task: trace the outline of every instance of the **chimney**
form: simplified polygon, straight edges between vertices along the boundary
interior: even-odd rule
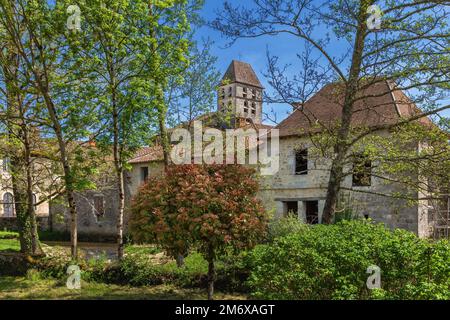
[[[96,147],[96,143],[94,135],[90,135],[89,139],[88,144],[90,147]]]

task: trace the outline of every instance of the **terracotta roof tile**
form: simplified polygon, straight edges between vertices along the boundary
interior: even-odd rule
[[[150,162],[157,161],[163,161],[163,150],[161,145],[154,145],[156,146],[148,147],[143,147],[138,150],[135,154],[134,158],[129,161],[130,164],[134,164]]]
[[[395,90],[391,91],[394,85],[385,81],[380,81],[370,86],[362,92],[360,96],[365,98],[359,100],[355,103],[354,110],[352,117],[352,127],[365,126],[369,127],[386,124],[393,124],[397,122],[402,118],[407,118],[420,113],[420,109],[400,90]],[[280,130],[280,136],[285,136],[298,135],[303,133],[319,131],[321,126],[332,129],[341,117],[343,97],[343,86],[335,82],[324,87],[310,99],[301,107],[293,112],[290,116],[280,123],[276,128]],[[420,123],[433,124],[429,118],[421,118]]]

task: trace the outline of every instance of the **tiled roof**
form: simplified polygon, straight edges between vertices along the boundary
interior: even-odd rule
[[[148,147],[143,147],[138,150],[135,154],[134,158],[129,161],[130,164],[147,163],[145,162],[162,161],[163,159],[163,150],[161,145],[154,145],[156,146]]]
[[[262,89],[263,87],[258,78],[251,65],[250,64],[234,60],[233,60],[227,70],[221,82],[228,81],[231,83],[238,82],[238,83],[247,84]]]
[[[401,118],[408,118],[421,112],[411,100],[400,90],[391,90],[395,84],[385,81],[381,81],[373,84],[363,91],[360,97],[365,97],[356,102],[352,116],[352,127],[371,127],[381,125],[397,123]],[[301,107],[296,110],[275,128],[280,130],[280,136],[286,136],[297,135],[309,132],[320,131],[320,127],[333,128],[341,117],[342,110],[343,94],[342,85],[336,83],[332,83],[324,87],[310,99]],[[422,118],[418,121],[424,124],[432,125],[430,118]]]

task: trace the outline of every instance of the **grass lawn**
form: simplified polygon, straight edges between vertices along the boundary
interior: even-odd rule
[[[20,244],[18,238],[18,233],[14,232],[4,231],[0,231],[0,251],[4,250],[11,251],[19,251],[20,249]]]
[[[80,299],[87,300],[91,299],[100,300],[173,300],[201,300],[206,299],[206,291],[199,289],[184,289],[169,285],[163,285],[144,287],[137,287],[123,286],[86,282],[82,282],[82,288],[79,290],[71,290],[65,287],[65,283],[55,280],[43,279],[29,280],[23,277],[0,277],[0,300],[7,299],[44,299],[69,300]],[[234,300],[240,300],[248,298],[242,295],[237,295],[216,293],[215,299]]]

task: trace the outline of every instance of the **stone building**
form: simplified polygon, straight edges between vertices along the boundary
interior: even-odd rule
[[[335,122],[341,115],[341,108],[338,84],[329,84],[319,91],[300,108],[295,111],[275,128],[280,130],[280,171],[274,175],[266,177],[262,185],[261,196],[267,208],[274,210],[276,216],[286,215],[291,210],[302,220],[309,223],[321,223],[329,176],[330,160],[308,155],[314,147],[309,134],[319,130],[314,124],[318,122],[326,128],[332,128]],[[348,164],[343,171],[347,173],[342,186],[351,203],[347,203],[354,214],[381,222],[390,228],[401,228],[409,230],[423,237],[429,236],[431,231],[428,221],[428,207],[426,201],[419,201],[419,204],[411,205],[405,200],[384,196],[397,193],[407,195],[411,198],[419,199],[419,193],[398,182],[388,182],[380,177],[376,164],[369,161],[364,169],[365,180],[351,172],[354,164]],[[355,112],[352,118],[352,126],[368,128],[385,124],[392,124],[416,114],[418,110],[412,102],[400,91],[391,91],[391,83],[384,81],[370,86],[363,95],[369,97],[356,103]],[[377,130],[373,134],[387,137],[391,134],[388,130]],[[422,119],[423,125],[433,125],[429,119]],[[410,148],[420,148],[422,144],[418,143]],[[420,179],[417,174],[414,179]]]
[[[218,112],[202,116],[201,120],[214,119],[214,114],[220,114],[226,111],[233,115],[231,127],[263,129],[279,129],[280,159],[279,170],[276,174],[264,177],[261,181],[260,197],[268,211],[279,217],[292,213],[306,223],[321,223],[327,187],[330,163],[327,159],[313,156],[311,134],[319,132],[316,124],[320,122],[325,127],[332,127],[341,114],[341,97],[338,83],[327,85],[275,127],[270,126],[262,123],[263,105],[263,87],[256,74],[249,64],[233,60],[223,78],[219,89],[218,104]],[[354,214],[381,222],[391,228],[404,228],[424,237],[429,236],[431,225],[429,221],[427,203],[420,201],[416,204],[412,205],[403,200],[381,196],[380,194],[397,192],[418,199],[419,194],[396,182],[387,183],[375,176],[376,164],[363,162],[363,173],[347,175],[342,186],[348,190],[347,195]],[[355,107],[356,112],[352,118],[352,125],[368,127],[396,123],[402,118],[412,116],[419,111],[403,92],[391,90],[394,83],[382,81],[366,88],[369,98],[360,100]],[[117,194],[111,183],[114,179],[108,169],[104,174],[105,180],[99,189],[77,195],[77,205],[79,209],[79,232],[114,237],[116,230],[117,204]],[[164,167],[162,149],[159,145],[141,148],[129,162],[131,168],[126,177],[126,203],[128,209],[132,198],[138,191],[140,186],[151,176],[161,176]],[[55,202],[50,209],[54,228],[58,230],[69,230],[68,217],[63,207]],[[388,137],[391,133],[386,130],[377,130],[374,134]],[[214,121],[205,121],[211,126],[226,128]],[[423,125],[433,125],[429,119],[422,119]],[[57,215],[63,217],[59,224],[55,223]],[[125,215],[125,229],[129,214],[126,208]],[[353,165],[348,165],[344,170],[351,171]],[[421,148],[422,144],[418,143],[411,148]],[[5,211],[9,210],[6,202]]]
[[[262,102],[263,88],[251,65],[237,61],[232,61],[223,78],[218,97],[218,111],[231,111],[234,116],[235,126],[271,129],[278,129],[280,136],[280,170],[274,175],[265,177],[261,182],[260,196],[267,210],[278,217],[293,213],[306,223],[321,223],[326,194],[330,164],[329,160],[307,156],[312,146],[310,135],[318,130],[314,124],[318,122],[331,128],[341,113],[339,87],[336,83],[325,86],[302,106],[298,108],[276,127],[269,126],[262,123]],[[363,177],[347,174],[342,187],[353,191],[347,193],[353,214],[372,219],[383,223],[390,228],[401,228],[409,230],[424,238],[430,235],[431,228],[428,218],[428,205],[423,201],[411,206],[407,201],[380,195],[398,193],[407,194],[412,198],[418,198],[419,194],[396,182],[389,183],[373,175],[374,164],[367,164]],[[412,116],[419,111],[403,92],[391,90],[394,83],[383,81],[370,86],[364,94],[375,97],[360,100],[355,107],[356,112],[352,119],[352,125],[366,127],[395,123],[402,118]],[[145,181],[146,176],[160,174],[163,166],[161,150],[156,147],[146,148],[132,161],[131,188],[131,196],[137,191],[136,184]],[[388,130],[380,130],[373,133],[382,136],[390,136]],[[426,118],[419,121],[426,125],[431,125],[431,121]],[[419,143],[412,148],[422,147]],[[351,166],[347,166],[346,170],[351,171]]]
[[[14,196],[11,177],[9,170],[10,159],[6,156],[0,160],[0,230],[6,229],[11,230],[16,230],[16,210],[14,202]],[[42,201],[45,197],[39,189],[40,188],[35,188],[35,193],[33,193],[33,200],[36,205],[35,208],[37,222],[44,230],[48,225],[49,201]]]

